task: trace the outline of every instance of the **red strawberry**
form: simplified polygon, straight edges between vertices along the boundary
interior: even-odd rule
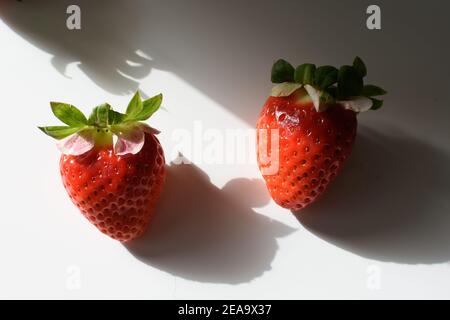
[[[339,172],[350,155],[356,134],[357,124],[356,116],[358,112],[381,108],[382,102],[371,97],[387,93],[383,89],[370,85],[363,86],[363,79],[366,74],[366,68],[361,59],[357,57],[352,66],[344,66],[339,69],[329,66],[317,67],[312,64],[304,64],[294,69],[287,61],[279,60],[274,64],[272,71],[272,82],[279,83],[272,89],[272,94],[264,105],[257,123],[258,164],[274,201],[283,207],[293,210],[299,210],[314,202],[326,189]]]
[[[115,112],[107,103],[96,107],[88,120],[76,107],[62,103],[51,103],[53,114],[68,126],[48,127],[39,127],[43,132],[59,140],[58,145],[63,153],[60,162],[60,170],[64,186],[74,204],[79,208],[83,215],[101,231],[114,239],[124,242],[134,239],[143,234],[149,223],[156,202],[162,190],[164,179],[164,154],[159,141],[154,134],[158,132],[141,122],[149,118],[160,106],[162,99],[161,95],[142,101],[138,91],[129,104],[126,114]]]

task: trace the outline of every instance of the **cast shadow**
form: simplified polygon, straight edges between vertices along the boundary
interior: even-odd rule
[[[327,241],[343,249],[370,259],[407,264],[429,264],[450,262],[450,158],[442,151],[404,134],[389,135],[364,128],[358,134],[354,152],[344,170],[321,199],[310,207],[296,214],[299,221],[308,230]]]
[[[212,184],[205,173],[192,164],[172,165],[167,167],[167,177],[162,197],[156,209],[152,223],[144,236],[130,243],[125,245],[129,252],[142,262],[178,277],[203,282],[235,284],[249,281],[269,270],[278,248],[277,239],[292,233],[294,229],[256,213],[252,208],[264,206],[269,200],[264,184],[259,180],[237,179],[230,181],[221,189]]]
[[[409,24],[428,15],[444,12],[443,4],[427,4],[419,8],[396,1],[383,1],[383,24],[389,33],[368,32],[365,25],[367,1],[347,0],[345,5],[338,1],[322,0],[309,1],[303,0],[236,0],[220,1],[198,0],[58,0],[9,0],[0,3],[0,18],[19,35],[35,46],[53,55],[52,63],[62,74],[70,63],[77,63],[80,70],[101,88],[115,94],[129,94],[139,86],[139,81],[155,69],[168,71],[176,75],[248,123],[254,124],[270,88],[270,68],[275,59],[284,58],[296,63],[313,61],[319,64],[346,64],[357,54],[366,58],[374,81],[381,79],[392,97],[401,91],[403,101],[413,92],[433,92],[443,81],[436,81],[431,84],[411,80],[409,73],[412,65],[429,78],[438,78],[443,74],[440,68],[431,68],[421,62],[432,59],[446,59],[448,48],[441,42],[442,36],[428,23],[411,33]],[[66,27],[66,7],[74,3],[81,7],[82,30],[70,32]],[[414,39],[419,35],[426,38],[428,45],[416,46]],[[389,56],[380,57],[379,48],[384,48]],[[428,50],[435,45],[439,45],[440,50]],[[386,77],[392,70],[397,70],[394,76]],[[433,17],[434,21],[446,21],[445,17],[438,19]],[[355,53],[355,42],[358,48]]]
[[[12,29],[30,43],[52,55],[51,64],[61,73],[67,76],[66,69],[70,64],[75,63],[82,72],[100,87],[115,94],[131,94],[139,85],[139,81],[150,73],[152,66],[152,59],[141,52],[136,33],[140,30],[138,18],[128,14],[133,6],[127,1],[112,1],[98,0],[94,1],[82,0],[62,0],[58,1],[46,0],[27,0],[17,1],[9,0],[1,3],[0,18]],[[81,30],[69,30],[66,25],[66,21],[69,16],[66,12],[69,5],[79,5],[81,9]]]

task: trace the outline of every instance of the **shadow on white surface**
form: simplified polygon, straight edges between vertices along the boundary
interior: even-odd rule
[[[406,1],[377,1],[382,7],[382,31],[369,32],[365,27],[365,10],[372,1],[346,0],[345,3],[327,0],[220,1],[190,0],[12,0],[0,2],[0,18],[18,34],[37,47],[53,55],[52,65],[63,74],[68,64],[75,63],[94,82],[104,89],[117,94],[129,94],[139,87],[139,81],[149,75],[153,68],[171,71],[249,123],[254,123],[270,85],[269,76],[271,61],[283,57],[296,63],[315,60],[319,64],[340,64],[350,61],[356,53],[367,59],[370,79],[388,89],[386,108],[370,116],[398,120],[429,141],[438,136],[448,137],[448,62],[450,47],[445,40],[450,20],[446,16],[450,2],[433,0],[412,5]],[[375,131],[360,132],[354,153],[346,169],[320,201],[298,217],[304,226],[338,246],[366,257],[403,263],[434,263],[450,260],[449,195],[448,155],[424,142],[401,134],[393,137]],[[254,212],[238,200],[227,202],[224,190],[218,190],[202,174],[193,174],[193,188],[177,189],[168,182],[168,189],[190,202],[186,211],[195,221],[213,217],[205,222],[208,228],[203,229],[199,225],[182,227],[182,208],[187,202],[165,200],[164,218],[181,221],[178,225],[188,248],[202,248],[189,236],[191,231],[205,235],[215,235],[217,231],[206,223],[224,222],[234,225],[225,213],[235,205],[242,211]],[[244,265],[250,266],[231,278],[230,273],[198,269],[193,258],[192,266],[176,265],[184,259],[173,254],[171,258],[152,259],[152,265],[160,265],[168,271],[204,281],[243,282],[263,272],[263,269],[269,265],[277,246],[272,232],[246,235],[267,241],[268,253],[258,255],[260,262],[247,262],[243,253]],[[69,4],[79,4],[82,9],[82,31],[67,31],[65,10]],[[185,248],[185,244],[174,236],[178,231],[169,229],[166,234],[155,229],[147,234],[155,238],[172,237],[172,242],[165,245],[170,249]],[[193,190],[203,190],[218,202],[217,209],[224,200],[225,209],[212,216],[204,214],[216,206]],[[256,215],[241,222],[250,229],[254,218],[261,226],[271,225],[264,222],[266,218]],[[205,265],[210,251],[197,250]],[[445,147],[448,145],[448,138],[440,142]],[[155,217],[155,226],[161,218]]]
[[[450,2],[434,0],[412,5],[407,0],[397,1],[380,0],[376,3],[382,7],[382,31],[369,31],[366,27],[366,10],[371,0],[350,0],[341,1],[323,0],[236,0],[220,1],[198,0],[58,0],[7,0],[0,3],[0,18],[20,36],[53,56],[52,63],[62,74],[69,63],[78,63],[81,70],[100,87],[115,94],[129,94],[139,88],[139,81],[149,75],[152,69],[167,70],[178,76],[250,124],[254,124],[270,88],[270,69],[274,59],[285,58],[297,64],[308,62],[338,65],[350,62],[356,54],[366,59],[369,69],[369,81],[380,84],[389,92],[388,101],[403,102],[394,109],[384,111],[386,115],[397,118],[412,110],[419,120],[428,113],[422,107],[424,101],[436,112],[448,112],[440,101],[449,98],[447,76],[450,64],[446,63],[450,48],[445,40],[450,23],[447,18]],[[72,4],[80,5],[82,12],[82,31],[69,31],[66,27],[66,7]],[[440,92],[438,96],[430,98],[430,92]],[[145,92],[149,88],[140,88]]]
[[[139,48],[136,42],[136,33],[138,29],[138,19],[127,19],[127,8],[134,8],[125,1],[91,1],[83,0],[79,1],[65,0],[58,1],[48,0],[10,0],[0,3],[0,18],[17,33],[32,44],[52,55],[51,63],[60,73],[65,74],[67,66],[72,63],[77,63],[79,68],[93,81],[102,88],[117,94],[129,94],[138,87],[138,80],[143,78],[150,73],[152,61],[135,53]],[[66,12],[67,6],[77,4],[81,6],[81,12],[82,30],[69,30],[66,26],[66,20],[68,16]]]
[[[404,134],[389,135],[366,128],[360,128],[354,151],[342,173],[330,187],[327,193],[316,203],[296,215],[298,219],[308,230],[327,241],[341,248],[367,258],[383,261],[410,264],[428,264],[450,262],[450,157],[442,151]]]
[[[367,59],[371,78],[383,85],[393,96],[397,92],[405,99],[410,92],[437,92],[442,81],[418,81],[409,75],[413,66],[415,73],[426,79],[441,79],[445,73],[436,68],[430,68],[424,61],[446,59],[449,47],[442,43],[440,30],[447,27],[446,17],[436,18],[436,14],[445,13],[444,4],[431,0],[420,7],[399,1],[377,1],[383,3],[383,32],[369,32],[365,25],[367,7],[371,1],[351,0],[342,1],[319,0],[245,0],[212,1],[204,0],[58,0],[8,0],[1,3],[0,18],[19,35],[37,47],[51,54],[53,66],[63,74],[68,64],[75,63],[93,81],[103,89],[116,94],[129,94],[139,87],[139,81],[149,75],[153,69],[170,71],[184,80],[250,124],[254,124],[270,88],[270,69],[274,59],[285,58],[297,64],[312,61],[321,64],[337,64],[350,63],[355,54]],[[69,31],[66,27],[66,7],[71,4],[79,4],[82,11],[82,31]],[[419,29],[412,32],[407,28],[418,20],[424,21]],[[433,29],[430,19],[440,24]],[[441,50],[428,50],[437,44]],[[416,45],[419,37],[422,45]],[[141,88],[144,92],[149,88]]]
[[[149,229],[143,237],[124,246],[138,259],[147,264],[179,277],[202,282],[235,284],[249,281],[269,270],[278,248],[277,239],[296,231],[294,229],[255,212],[252,208],[262,207],[270,201],[262,180],[235,179],[229,182],[221,189],[212,184],[205,173],[192,164],[172,165],[168,166],[166,184]]]

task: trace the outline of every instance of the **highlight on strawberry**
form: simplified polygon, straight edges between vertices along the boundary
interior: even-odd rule
[[[156,136],[159,132],[143,122],[151,117],[159,108],[162,102],[162,94],[143,100],[138,91],[130,101],[125,113],[114,111],[108,103],[95,107],[88,118],[78,109],[71,104],[51,102],[52,113],[66,126],[56,126],[38,127],[46,134],[58,140],[57,145],[62,154],[60,160],[60,171],[65,189],[72,201],[86,218],[102,232],[114,239],[124,242],[137,238],[144,233],[149,223],[156,203],[160,196],[163,186],[165,174],[164,168],[165,164],[164,152]]]
[[[277,157],[272,161],[277,161],[277,171],[269,174],[267,168],[274,165],[266,162],[266,147],[274,143],[270,141],[271,134],[257,135],[257,152],[258,164],[269,191],[275,202],[281,206],[296,211],[301,210],[314,202],[327,188],[340,171],[351,153],[356,135],[358,113],[378,109],[383,105],[383,101],[376,97],[386,94],[385,90],[377,86],[363,83],[368,71],[361,58],[356,57],[351,65],[345,65],[338,68],[331,66],[319,66],[309,63],[300,65],[296,68],[283,59],[276,61],[272,68],[271,80],[275,84],[268,99],[263,107],[256,125],[257,131],[277,131],[278,143]]]

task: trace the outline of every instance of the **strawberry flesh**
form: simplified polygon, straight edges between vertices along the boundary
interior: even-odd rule
[[[316,112],[311,101],[307,102],[299,100],[295,93],[287,97],[269,97],[262,110],[257,125],[257,129],[279,129],[279,169],[277,173],[272,175],[263,175],[270,193],[275,202],[281,206],[293,210],[300,210],[311,204],[326,190],[330,183],[336,176],[349,156],[355,139],[357,126],[356,113],[345,109],[339,105],[330,105],[325,112]],[[259,168],[263,169],[264,165],[259,161]]]
[[[60,162],[60,170],[64,186],[73,202],[80,210],[86,218],[102,232],[114,239],[124,242],[134,239],[143,234],[149,223],[156,201],[161,193],[164,179],[164,154],[158,139],[152,134],[146,133],[144,146],[139,153],[119,156],[113,152],[112,146],[107,146],[100,148],[95,148],[85,154],[77,156],[62,154]]]

